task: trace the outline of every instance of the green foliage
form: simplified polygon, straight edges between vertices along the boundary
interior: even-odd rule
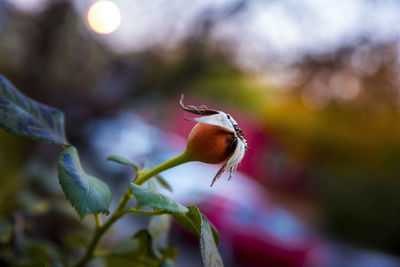
[[[148,229],[150,233],[153,238],[153,249],[155,256],[156,254],[158,258],[161,258],[161,253],[157,250],[159,249],[163,249],[164,251],[167,247],[168,233],[170,226],[170,215],[166,214],[162,214],[164,215],[157,216],[153,216],[150,220],[149,225],[149,229]]]
[[[159,175],[158,175],[155,177],[158,183],[164,188],[171,192],[173,191],[172,187],[170,185],[164,178]]]
[[[208,267],[212,267],[223,266],[223,263],[221,258],[219,254],[215,239],[214,238],[214,232],[209,222],[203,217],[201,228],[200,241],[200,242],[202,258],[204,266]]]
[[[39,140],[62,145],[68,145],[64,131],[64,114],[60,111],[56,109],[37,102],[20,93],[6,78],[0,75],[0,126],[9,132],[18,135],[29,137],[33,139]]]
[[[160,264],[160,260],[154,252],[153,243],[153,239],[151,235],[148,230],[143,229],[136,233],[131,239],[125,240],[121,242],[114,247],[109,257],[115,257],[124,259],[129,260],[130,264],[136,264],[139,266],[143,265],[144,266],[157,266]]]
[[[188,231],[195,235],[196,237],[200,238],[201,228],[201,223],[202,219],[201,214],[199,210],[196,206],[189,206],[187,207],[189,211],[189,212],[185,214],[179,215],[174,215],[174,219],[180,223],[182,227],[183,227]]]
[[[107,214],[109,213],[108,209],[111,201],[111,192],[108,186],[102,181],[95,177],[86,174],[82,168],[80,163],[77,151],[74,147],[68,147],[62,151],[61,155],[58,161],[59,182],[67,198],[71,204],[76,210],[82,219],[86,214],[93,213],[103,213]]]
[[[129,160],[120,156],[114,155],[112,155],[108,157],[107,160],[115,162],[120,164],[129,166],[133,168],[137,171],[139,169],[137,165]]]
[[[189,212],[185,214],[179,215],[174,215],[174,219],[180,223],[187,230],[195,235],[200,238],[200,244],[202,256],[203,264],[208,267],[223,266],[223,263],[218,251],[217,247],[219,242],[219,237],[217,232],[213,226],[209,222],[200,212],[198,208],[194,206],[188,206]]]
[[[156,267],[161,265],[167,260],[176,257],[176,253],[170,253],[174,250],[170,247],[164,250],[160,250],[158,243],[160,238],[144,228],[138,232],[130,239],[125,240],[116,245],[109,255],[106,256],[107,266],[111,267],[118,266],[131,266]],[[168,225],[168,229],[163,229],[168,232],[169,227]],[[154,218],[163,217],[161,216],[157,216]]]
[[[172,191],[171,186],[157,173],[186,162],[177,157],[165,163],[147,172],[140,170],[136,164],[122,157],[113,155],[108,160],[133,167],[141,181],[137,180],[130,185],[117,208],[110,218],[102,225],[100,216],[96,216],[96,226],[93,237],[87,245],[85,238],[77,239],[70,238],[66,243],[74,246],[86,244],[87,248],[84,255],[76,263],[76,267],[84,266],[99,252],[95,250],[103,234],[119,219],[128,213],[135,212],[144,214],[155,215],[150,221],[148,229],[139,231],[133,238],[123,241],[104,257],[108,266],[142,266],[146,267],[159,266],[169,267],[174,265],[171,259],[175,258],[177,253],[175,249],[167,244],[171,215],[185,228],[194,234],[200,239],[202,258],[205,266],[223,266],[217,247],[219,238],[217,232],[195,206],[186,207],[157,192],[157,187],[154,181],[148,180],[149,189],[138,185],[153,177],[165,188]],[[108,215],[111,198],[111,192],[108,186],[101,180],[85,173],[81,165],[78,153],[76,148],[67,143],[64,132],[64,121],[62,112],[34,101],[17,91],[10,82],[0,75],[0,126],[12,133],[34,139],[62,145],[63,149],[58,160],[58,174],[59,182],[67,199],[75,209],[81,218],[91,213],[95,214],[104,213]],[[49,264],[59,265],[62,257],[58,248],[49,242],[33,240],[22,244],[23,257],[15,258],[15,251],[10,247],[13,231],[13,225],[7,220],[0,218],[0,245],[6,244],[6,248],[0,251],[0,259],[21,266],[41,266]],[[21,202],[30,215],[44,214],[50,211],[50,202],[35,197],[26,193],[22,193]],[[136,199],[138,207],[145,206],[154,208],[154,212],[131,209],[125,209],[133,195]]]
[[[138,206],[147,206],[160,209],[167,212],[174,213],[185,213],[189,210],[184,206],[165,196],[150,189],[139,186],[132,183],[131,182],[130,187],[131,192],[136,198]]]

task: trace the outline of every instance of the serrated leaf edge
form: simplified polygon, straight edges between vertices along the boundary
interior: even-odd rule
[[[90,214],[102,214],[109,215],[110,213],[108,209],[105,209],[97,210],[83,214],[73,205],[65,190],[63,185],[62,185],[60,181],[62,179],[60,178],[61,172],[60,173],[61,168],[59,163],[63,154],[63,153],[66,148],[73,147],[72,145],[65,146],[58,158],[57,163],[58,180],[60,187],[61,187],[65,197],[66,198],[68,203],[72,206],[79,216],[81,220],[87,215]]]

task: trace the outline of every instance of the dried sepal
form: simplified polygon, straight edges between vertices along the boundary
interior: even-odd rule
[[[225,162],[221,168],[219,170],[213,179],[211,184],[210,187],[212,187],[216,181],[220,178],[223,172],[226,171],[227,167],[227,162]]]
[[[182,109],[188,112],[195,114],[204,116],[209,115],[217,114],[220,112],[215,110],[209,109],[204,105],[198,106],[198,107],[191,105],[184,105],[183,101],[184,97],[184,95],[182,94],[179,102]]]
[[[218,180],[224,171],[229,171],[229,176],[228,180],[230,180],[237,167],[240,163],[242,160],[244,156],[246,151],[246,147],[244,143],[240,140],[241,141],[237,141],[236,147],[234,152],[229,159],[225,162],[221,168],[217,173],[213,179],[213,180],[211,184],[212,187],[216,180]]]

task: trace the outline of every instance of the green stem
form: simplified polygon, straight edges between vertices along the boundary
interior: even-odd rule
[[[138,185],[141,185],[154,176],[161,172],[187,162],[190,161],[186,153],[184,153],[167,161],[159,165],[139,176],[139,177],[134,183]]]
[[[164,211],[155,210],[157,211],[141,210],[140,210],[133,208],[129,208],[131,209],[128,209],[122,212],[124,214],[132,213],[146,215],[159,215],[167,213]]]
[[[94,214],[95,221],[96,225],[96,229],[101,227],[102,226],[102,222],[99,214]]]
[[[133,195],[130,192],[129,187],[127,191],[126,191],[113,215],[101,226],[96,228],[96,229],[85,253],[82,257],[74,266],[77,267],[82,267],[86,265],[92,258],[93,257],[93,253],[99,242],[102,236],[114,223],[116,221],[124,215],[125,214],[121,212],[125,207]]]
[[[165,213],[160,211],[150,211],[138,210],[133,208],[126,210],[124,210],[129,201],[133,196],[129,188],[122,197],[118,206],[111,217],[102,225],[100,218],[98,214],[95,215],[96,224],[96,228],[91,240],[85,253],[82,257],[74,266],[77,267],[83,267],[93,258],[93,254],[101,238],[106,231],[119,219],[128,213],[134,213],[148,215],[159,215]],[[176,166],[190,161],[189,157],[184,153],[165,162],[146,172],[145,172],[136,179],[135,184],[140,185],[144,183],[159,173],[165,170],[172,168]]]

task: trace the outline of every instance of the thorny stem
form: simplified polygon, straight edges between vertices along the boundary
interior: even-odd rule
[[[131,213],[141,214],[148,215],[159,215],[165,213],[161,211],[150,211],[140,210],[132,208],[124,210],[129,201],[133,196],[129,188],[128,188],[123,197],[122,197],[118,206],[110,218],[103,224],[101,224],[101,220],[99,215],[95,214],[96,227],[94,233],[85,253],[81,258],[74,266],[77,267],[82,267],[86,265],[94,256],[93,254],[100,240],[103,235],[115,222],[126,214]],[[138,185],[141,185],[159,173],[163,171],[174,167],[187,162],[190,161],[186,154],[184,153],[165,162],[146,172],[140,173],[139,171],[139,176],[134,183]]]

